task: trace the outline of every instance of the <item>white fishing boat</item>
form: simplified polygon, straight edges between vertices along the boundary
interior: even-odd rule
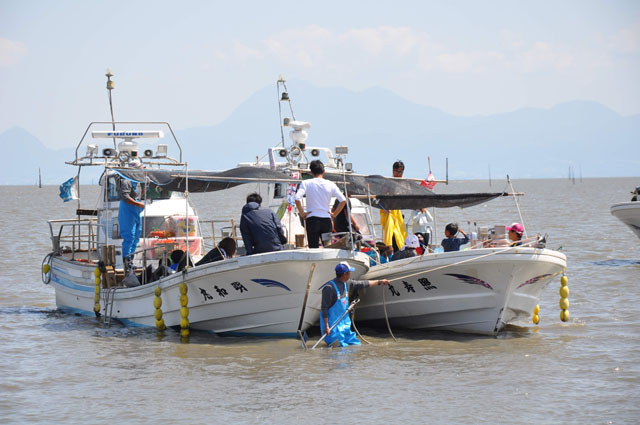
[[[610,209],[612,215],[613,215],[626,225],[640,238],[640,186],[633,191],[631,201],[612,205]]]
[[[374,266],[361,278],[366,279],[388,279],[392,281],[390,287],[370,288],[360,292],[361,301],[356,314],[358,322],[368,322],[382,326],[387,315],[391,328],[442,330],[478,334],[494,335],[503,329],[506,324],[517,319],[530,318],[544,288],[555,277],[563,272],[566,267],[566,257],[558,252],[545,249],[519,247],[514,249],[495,248],[471,249],[453,252],[429,254]]]
[[[412,329],[435,329],[469,333],[494,335],[502,330],[506,324],[525,319],[530,321],[544,288],[566,269],[566,257],[562,253],[544,248],[545,239],[540,237],[530,239],[521,246],[510,247],[505,239],[504,226],[496,226],[490,234],[486,233],[474,242],[473,249],[443,253],[426,253],[418,257],[372,266],[362,279],[387,279],[392,281],[390,286],[370,288],[361,292],[355,316],[358,323],[383,324],[387,318],[392,327]],[[283,170],[295,176],[308,174],[308,161],[321,157],[327,166],[326,178],[335,182],[351,197],[350,217],[357,222],[362,234],[348,241],[346,245],[362,248],[364,241],[371,245],[377,240],[373,216],[376,208],[388,210],[418,210],[422,208],[466,207],[483,203],[500,196],[515,196],[515,193],[482,193],[436,194],[413,179],[391,178],[353,173],[351,164],[346,163],[343,155],[348,152],[347,147],[337,147],[335,153],[326,148],[306,145],[308,123],[283,118],[281,113],[281,126],[291,128],[292,146],[285,146],[283,130],[282,144],[268,149],[269,161],[246,163],[240,165]],[[288,190],[275,184],[271,193],[270,205],[279,212],[285,226],[293,226],[290,235],[304,233],[294,208],[286,210],[286,194],[295,192],[296,184],[291,184]],[[288,92],[283,92],[280,100],[292,105]],[[279,98],[282,86],[287,90],[282,77],[278,82]]]
[[[95,209],[82,208],[79,195],[76,217],[49,221],[53,250],[43,259],[43,280],[54,287],[58,309],[78,314],[102,316],[106,322],[115,319],[132,326],[182,327],[183,335],[188,328],[218,333],[269,336],[293,336],[318,322],[321,297],[320,287],[333,275],[336,264],[343,261],[356,268],[355,276],[363,274],[369,267],[368,255],[342,249],[297,249],[290,245],[287,250],[233,258],[195,266],[191,264],[173,274],[163,266],[174,249],[187,251],[194,264],[206,253],[198,212],[191,203],[188,193],[216,191],[250,182],[288,183],[292,180],[278,171],[240,168],[224,172],[188,171],[182,160],[182,149],[169,123],[129,122],[91,122],[77,146],[75,159],[67,163],[78,168],[78,176],[66,183],[76,190],[81,170],[90,167],[103,167],[99,198],[89,202]],[[122,240],[118,226],[119,184],[122,179],[143,183],[147,186],[141,238],[133,263],[141,268],[134,273],[140,285],[127,287],[121,256]],[[163,126],[172,137],[178,157],[172,158],[167,144],[161,143],[164,132],[151,127]],[[88,135],[109,143],[108,148],[88,141]],[[143,164],[144,168],[128,168],[133,160]],[[77,154],[84,144],[87,150],[84,156]],[[108,90],[114,86],[108,72]]]

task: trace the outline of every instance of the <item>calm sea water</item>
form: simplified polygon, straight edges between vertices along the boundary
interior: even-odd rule
[[[521,322],[496,338],[437,333],[394,331],[399,341],[394,343],[386,332],[361,329],[371,344],[352,348],[302,351],[299,341],[288,339],[253,339],[194,334],[188,344],[181,343],[178,334],[170,331],[160,338],[154,330],[129,329],[114,323],[109,329],[95,319],[56,312],[54,290],[40,281],[41,260],[51,250],[46,219],[71,217],[76,205],[65,204],[57,197],[57,187],[0,187],[0,233],[0,423],[69,423],[114,424],[160,423],[183,424],[212,423],[439,423],[615,424],[640,422],[640,240],[608,212],[611,204],[630,199],[629,191],[640,184],[640,178],[630,179],[589,179],[572,184],[566,180],[514,180],[515,190],[527,193],[518,200],[529,233],[549,233],[549,248],[560,248],[568,257],[571,320],[567,323],[559,321],[559,281],[552,282],[543,293],[539,326]],[[480,225],[509,224],[520,219],[513,197],[466,209],[439,210],[437,215],[439,235],[447,221],[458,221],[466,230],[469,222]],[[193,195],[202,218],[239,216],[242,199],[253,187],[239,187],[223,194]],[[438,185],[438,192],[501,191],[507,182],[473,182]],[[83,207],[94,207],[94,188],[83,187]]]

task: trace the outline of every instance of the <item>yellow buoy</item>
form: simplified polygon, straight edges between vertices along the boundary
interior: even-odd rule
[[[95,268],[94,271],[94,276],[97,278],[99,278],[101,274],[101,272],[99,268]]]
[[[182,329],[185,329],[189,327],[189,320],[186,318],[182,318],[180,324]]]
[[[560,317],[561,321],[566,322],[569,320],[569,310],[561,310]]]
[[[568,309],[570,304],[568,299],[566,298],[561,298],[559,305],[562,310],[566,310]]]
[[[50,265],[48,264],[44,264],[43,267],[43,271],[45,274],[49,273],[50,269]]]
[[[181,295],[180,298],[180,304],[182,307],[186,307],[188,303],[188,297],[185,295]]]
[[[184,318],[188,317],[189,313],[189,308],[187,307],[181,307],[180,311],[181,315],[181,317],[185,317]]]
[[[188,337],[189,337],[189,329],[187,328],[181,330],[181,336],[185,338]]]
[[[155,309],[154,312],[154,316],[156,320],[158,320],[162,319],[163,314],[161,309]]]
[[[538,305],[536,305],[533,312],[536,316],[540,311],[540,306]]]
[[[162,299],[160,297],[156,297],[155,299],[154,297],[154,306],[156,309],[160,309],[162,305]]]
[[[563,275],[561,278],[561,284],[562,286],[566,286],[568,282],[568,278],[567,277]]]
[[[562,299],[563,298],[568,298],[570,292],[568,286],[561,286],[559,293]]]
[[[186,284],[185,283],[181,283],[179,286],[179,290],[181,295],[186,295],[187,293],[187,289],[188,289]]]
[[[534,314],[532,318],[532,322],[537,325],[539,323],[540,319],[538,315],[536,314]]]
[[[160,287],[156,287],[155,290],[155,295],[156,297],[160,297],[161,295],[161,289]]]
[[[160,330],[164,330],[166,327],[163,319],[159,319],[161,320],[156,320],[156,327]]]

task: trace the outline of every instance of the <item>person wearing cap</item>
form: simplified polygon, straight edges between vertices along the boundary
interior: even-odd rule
[[[389,285],[389,280],[376,280],[372,281],[364,280],[350,280],[350,273],[356,270],[344,261],[335,266],[336,277],[332,280],[324,284],[322,288],[322,298],[320,324],[321,332],[326,335],[325,342],[329,345],[345,346],[352,345],[359,345],[360,343],[356,335],[351,329],[351,319],[347,313],[338,324],[329,333],[329,329],[339,320],[349,306],[348,297],[349,291],[362,289],[378,285]]]
[[[444,252],[458,251],[460,250],[460,246],[469,243],[469,239],[462,229],[460,229],[456,223],[448,223],[445,228],[445,234],[446,238],[442,240],[441,244],[443,248]],[[465,238],[457,238],[456,235],[460,232]]]
[[[305,180],[300,184],[295,196],[295,201],[297,209],[301,218],[305,220],[308,244],[309,248],[318,248],[322,234],[332,232],[332,219],[340,214],[346,204],[346,199],[339,189],[336,184],[323,178],[325,171],[324,164],[319,160],[315,160],[310,162],[310,169],[313,179]],[[335,209],[331,212],[330,203],[333,196],[340,202]],[[302,197],[306,195],[306,213],[302,206]]]
[[[136,249],[142,230],[142,213],[145,207],[144,203],[137,200],[141,194],[138,190],[137,183],[126,178],[121,178],[119,191],[120,201],[118,216],[119,231],[122,238],[122,256],[125,273],[133,268],[133,255]],[[142,168],[143,166],[139,159],[135,159],[128,164],[128,168]]]
[[[516,222],[510,226],[505,229],[508,231],[508,237],[511,242],[510,246],[513,247],[520,246],[522,243],[522,237],[524,232],[524,228],[522,224]]]
[[[405,244],[403,248],[399,251],[394,253],[390,261],[396,261],[401,259],[414,257],[418,256],[417,249],[420,245],[418,237],[412,234],[405,239]]]

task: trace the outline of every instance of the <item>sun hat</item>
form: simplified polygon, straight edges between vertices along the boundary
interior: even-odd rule
[[[516,222],[506,228],[507,231],[511,231],[512,230],[517,233],[521,235],[524,231],[524,228],[522,224]]]
[[[336,265],[335,270],[336,273],[341,275],[347,272],[351,272],[356,271],[354,267],[349,266],[349,264],[345,262],[341,262]]]
[[[405,240],[405,247],[410,248],[417,248],[421,245],[420,244],[417,236],[412,234],[408,236]]]

